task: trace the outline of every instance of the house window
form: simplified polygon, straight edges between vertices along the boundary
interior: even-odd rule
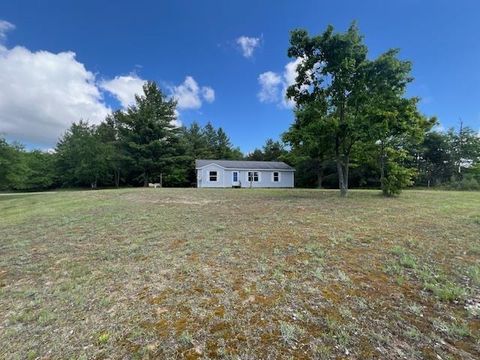
[[[273,172],[273,182],[279,182],[280,180],[280,173],[278,172]]]
[[[209,174],[209,181],[214,182],[218,181],[217,180],[217,171],[210,171]]]
[[[259,180],[259,173],[257,172],[248,172],[248,182],[258,182]]]

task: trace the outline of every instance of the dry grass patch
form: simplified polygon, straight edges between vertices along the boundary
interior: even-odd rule
[[[0,198],[0,358],[138,358],[234,359],[388,358],[474,359],[480,356],[479,212],[480,193],[408,191],[398,199],[385,199],[372,191],[352,191],[350,198],[342,199],[334,191],[292,190],[125,189],[121,190],[69,192],[51,194]]]

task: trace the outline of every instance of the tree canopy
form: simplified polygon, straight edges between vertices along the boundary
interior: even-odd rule
[[[458,189],[480,189],[480,138],[477,132],[461,123],[458,129],[435,131],[436,118],[427,118],[418,110],[419,98],[406,96],[407,86],[413,81],[411,62],[400,58],[400,49],[389,49],[375,58],[369,58],[367,45],[354,22],[345,32],[337,32],[329,25],[323,33],[311,36],[303,29],[292,30],[288,55],[298,63],[295,80],[287,89],[286,96],[294,102],[294,121],[279,139],[268,138],[263,145],[245,156],[232,142],[225,129],[208,122],[203,126],[195,121],[184,127],[178,125],[176,101],[166,95],[153,80],[144,84],[142,94],[136,95],[134,104],[125,109],[114,111],[99,124],[92,125],[78,118],[59,140],[54,151],[28,151],[19,143],[9,142],[0,135],[0,190],[38,190],[59,187],[75,187],[144,186],[151,182],[161,182],[165,186],[194,186],[196,182],[195,159],[242,159],[262,161],[284,161],[296,167],[295,179],[297,187],[339,187],[341,196],[347,196],[350,186],[380,188],[385,196],[397,195],[406,186],[439,186]]]
[[[368,59],[368,50],[356,24],[354,22],[345,33],[337,33],[331,25],[321,35],[311,36],[304,30],[293,30],[287,55],[301,60],[297,68],[296,82],[287,89],[287,96],[296,102],[296,121],[283,137],[294,147],[313,158],[320,164],[329,151],[336,163],[338,182],[342,197],[348,194],[351,161],[356,152],[363,151],[371,144],[379,144],[378,154],[381,173],[381,186],[385,195],[397,194],[401,188],[410,183],[413,173],[401,165],[405,155],[397,143],[407,139],[420,141],[423,135],[434,123],[420,115],[416,107],[417,99],[409,99],[405,97],[406,86],[411,80],[411,63],[398,59],[398,49],[391,49],[373,60]]]

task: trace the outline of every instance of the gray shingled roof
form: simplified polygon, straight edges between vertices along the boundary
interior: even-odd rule
[[[196,160],[196,168],[200,168],[210,164],[216,164],[222,167],[229,169],[237,169],[260,170],[289,170],[294,171],[294,168],[290,167],[290,166],[283,162],[267,161],[251,161],[243,160],[239,161],[233,160]]]

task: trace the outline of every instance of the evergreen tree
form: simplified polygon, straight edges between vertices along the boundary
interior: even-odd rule
[[[167,174],[169,169],[181,155],[178,150],[179,144],[178,129],[174,124],[176,117],[175,111],[176,105],[175,101],[166,97],[154,82],[147,82],[143,87],[144,95],[135,95],[136,103],[128,108],[126,112],[119,111],[114,114],[121,150],[124,155],[126,165],[131,168],[134,175],[134,180],[142,183],[146,187],[149,181],[158,181],[161,174]]]
[[[97,188],[98,183],[102,181],[106,176],[108,172],[109,164],[105,154],[105,147],[96,132],[96,126],[90,126],[87,122],[81,121],[78,123],[73,123],[70,128],[59,141],[56,148],[56,170],[60,181],[63,186],[91,186],[91,188]]]

